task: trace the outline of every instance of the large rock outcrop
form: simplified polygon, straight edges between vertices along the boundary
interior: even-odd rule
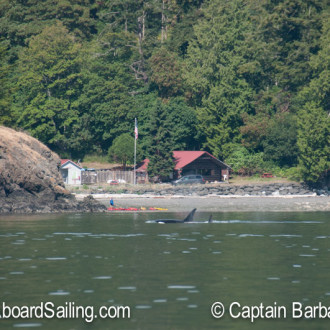
[[[37,140],[26,134],[12,129],[0,126],[0,213],[45,213],[49,212],[92,211],[104,211],[106,207],[96,202],[91,196],[82,202],[78,202],[71,193],[65,189],[63,181],[59,171],[60,163],[60,158],[47,147]]]

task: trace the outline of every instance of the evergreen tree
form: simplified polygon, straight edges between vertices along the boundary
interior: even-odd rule
[[[147,115],[148,117],[147,122],[144,126],[144,132],[145,136],[148,136],[147,149],[147,155],[150,161],[148,165],[148,171],[149,177],[160,181],[168,179],[173,172],[174,168],[173,151],[173,142],[172,131],[173,127],[166,112],[163,107],[161,102],[159,100],[155,100],[153,106]]]
[[[252,26],[248,23],[249,11],[244,1],[238,0],[227,2],[219,0],[210,2],[204,13],[204,17],[195,27],[195,39],[188,48],[188,56],[186,62],[186,79],[193,96],[192,100],[197,107],[198,126],[201,136],[205,137],[204,147],[210,149],[215,156],[220,157],[226,156],[224,152],[226,143],[239,142],[239,128],[242,124],[241,113],[250,111],[251,103],[253,96],[253,91],[239,71],[242,65],[247,63],[251,60],[249,51],[246,52],[248,35],[253,33]]]
[[[12,71],[11,67],[8,63],[7,56],[7,49],[0,44],[0,125],[4,125],[9,126],[13,123],[13,115],[11,111],[11,91],[10,80],[9,78],[12,73],[10,72]]]
[[[162,47],[156,52],[152,56],[149,61],[152,72],[150,76],[151,82],[155,85],[159,92],[159,95],[163,98],[167,98],[183,94],[183,86],[182,69],[181,71],[182,64],[174,53],[169,52],[169,51]]]
[[[270,122],[267,129],[265,137],[262,142],[264,153],[264,157],[269,160],[274,161],[277,165],[282,166],[295,166],[297,163],[297,156],[298,152],[297,143],[297,135],[296,120],[295,116],[288,113],[280,113],[275,116]]]
[[[299,120],[298,133],[299,163],[302,169],[303,179],[310,182],[325,182],[330,166],[330,122],[329,118],[330,112],[329,106],[330,102],[329,96],[330,92],[330,54],[329,50],[330,38],[330,19],[326,16],[323,21],[323,32],[320,45],[320,52],[311,58],[311,65],[314,70],[314,76],[309,85],[304,88],[298,95],[297,100],[299,106],[298,113]]]
[[[41,34],[31,38],[28,48],[21,50],[17,70],[18,79],[17,83],[18,87],[14,102],[14,110],[18,119],[17,124],[21,127],[30,131],[32,135],[48,145],[58,151],[62,150],[70,153],[72,151],[71,139],[76,139],[77,126],[79,113],[72,105],[79,95],[81,86],[80,61],[78,54],[81,45],[75,41],[75,39],[59,21],[56,25],[45,28]]]
[[[124,133],[129,132],[131,124],[136,116],[136,110],[134,107],[134,95],[141,87],[140,82],[136,80],[129,67],[130,60],[135,56],[135,52],[134,48],[127,46],[134,43],[132,34],[128,33],[118,33],[106,32],[97,40],[92,42],[89,46],[85,48],[82,74],[84,82],[82,92],[74,106],[87,117],[89,118],[89,129],[94,140],[94,148],[106,153],[116,137]]]
[[[308,102],[299,113],[298,129],[299,127],[298,133],[299,161],[302,171],[302,176],[305,181],[312,183],[324,181],[328,174],[330,166],[330,127],[329,114],[327,113],[314,102]]]

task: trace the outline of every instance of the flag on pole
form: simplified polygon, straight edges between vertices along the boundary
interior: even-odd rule
[[[138,138],[138,131],[137,120],[135,117],[135,140],[139,139]]]

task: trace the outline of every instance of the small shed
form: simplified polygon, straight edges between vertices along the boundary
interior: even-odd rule
[[[144,159],[143,162],[138,165],[136,169],[136,182],[139,184],[143,184],[149,182],[149,179],[147,169],[148,165],[150,161],[149,159]]]
[[[65,184],[81,185],[81,173],[84,169],[76,163],[69,159],[63,159],[62,158],[61,163],[60,171]]]

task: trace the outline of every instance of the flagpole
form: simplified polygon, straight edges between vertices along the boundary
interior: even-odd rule
[[[137,136],[137,120],[135,117],[135,130],[134,147],[134,175],[133,182],[135,186],[136,184],[136,152]]]

